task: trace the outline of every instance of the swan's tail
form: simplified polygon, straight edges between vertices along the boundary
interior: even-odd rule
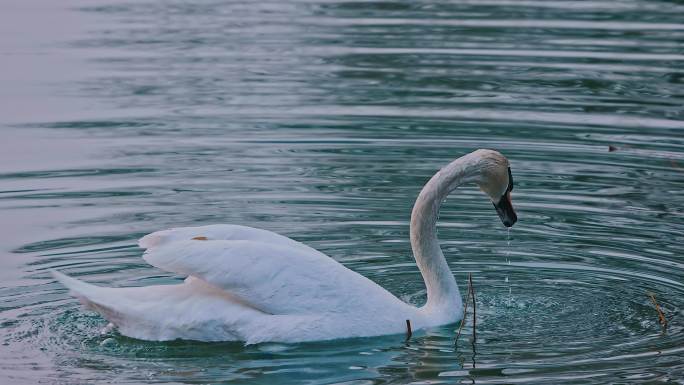
[[[101,287],[81,281],[54,270],[51,270],[52,276],[69,289],[71,295],[77,298],[86,308],[97,312],[115,325],[119,326],[124,320],[123,313],[118,309],[123,304],[119,304],[114,292],[118,289]]]
[[[180,284],[117,288],[101,287],[78,280],[56,271],[52,271],[52,275],[70,291],[86,308],[96,311],[118,328],[121,333],[130,337],[148,340],[170,340],[178,338],[194,340],[214,341],[245,340],[245,336],[240,331],[252,320],[262,317],[264,313],[247,306],[232,296],[198,279],[191,278]]]
[[[97,288],[97,286],[90,284],[84,282],[68,276],[62,273],[55,270],[50,271],[54,278],[70,290],[71,294],[77,297],[85,297],[84,293],[93,288]]]

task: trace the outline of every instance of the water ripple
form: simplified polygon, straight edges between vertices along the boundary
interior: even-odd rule
[[[67,14],[85,28],[46,46],[59,48],[58,62],[67,56],[76,58],[75,79],[51,79],[45,92],[62,100],[85,100],[80,108],[55,113],[38,99],[30,101],[31,118],[2,128],[21,138],[0,149],[0,202],[3,252],[0,297],[0,371],[15,383],[115,382],[376,384],[415,383],[675,383],[684,377],[684,263],[680,254],[684,231],[684,138],[681,4],[676,2],[491,0],[448,2],[421,2],[312,0],[251,2],[111,1],[95,6],[77,1]],[[156,229],[212,223],[236,223],[270,229],[308,243],[416,305],[425,301],[425,289],[410,252],[408,225],[413,200],[432,173],[447,162],[478,147],[497,148],[509,157],[516,183],[513,199],[520,221],[510,232],[504,230],[488,202],[475,187],[465,187],[445,202],[438,231],[447,260],[461,286],[472,272],[477,294],[477,342],[472,345],[470,323],[455,346],[455,324],[418,333],[407,343],[402,336],[291,345],[137,341],[105,329],[106,322],[96,314],[85,312],[48,273],[58,269],[99,285],[130,286],[177,283],[181,278],[144,264],[135,239]],[[663,329],[648,294],[654,295],[670,323]],[[14,61],[14,53],[0,43],[0,55]]]

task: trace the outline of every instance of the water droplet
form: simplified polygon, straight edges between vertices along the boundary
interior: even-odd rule
[[[505,254],[507,265],[511,266],[510,256],[511,238],[510,233],[511,235],[511,228],[507,228],[507,245],[505,250]],[[510,284],[508,275],[505,276],[505,281],[508,285],[509,290],[509,294],[507,302],[507,306],[511,307],[512,295],[512,290]]]
[[[105,335],[111,333],[115,327],[113,323],[109,323],[100,331],[100,335]]]

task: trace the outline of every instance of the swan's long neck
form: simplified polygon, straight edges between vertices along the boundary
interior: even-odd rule
[[[420,193],[413,207],[411,218],[410,237],[413,253],[427,288],[427,300],[426,309],[438,311],[455,311],[461,307],[461,299],[457,284],[443,254],[438,241],[436,224],[438,217],[440,206],[450,192],[463,183],[472,180],[479,170],[477,168],[477,160],[470,154],[456,160],[442,169],[429,180]]]

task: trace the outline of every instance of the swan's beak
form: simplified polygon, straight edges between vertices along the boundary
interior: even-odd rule
[[[494,203],[494,206],[503,224],[507,227],[511,227],[515,224],[517,220],[517,216],[513,208],[511,200],[510,194],[514,187],[512,174],[509,166],[508,171],[508,186],[504,195],[500,198],[498,203]]]
[[[517,216],[513,208],[510,195],[510,190],[507,190],[505,194],[501,197],[498,203],[494,203],[494,206],[503,224],[507,227],[511,227],[515,224],[517,220]]]

